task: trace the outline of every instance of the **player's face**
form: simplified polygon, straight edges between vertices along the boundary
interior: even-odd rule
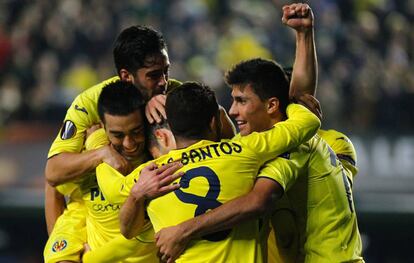
[[[111,143],[116,150],[123,156],[127,159],[132,160],[140,156],[143,152],[145,148],[145,144],[144,125],[143,118],[141,112],[138,110],[126,116],[117,116],[104,113],[105,123],[105,127],[106,133]]]
[[[230,116],[234,118],[239,129],[241,135],[244,136],[256,131],[258,132],[266,130],[271,127],[271,121],[269,116],[267,112],[267,103],[260,100],[258,96],[251,87],[249,84],[243,87],[239,85],[232,85],[232,94],[233,102],[229,112]]]
[[[147,67],[145,67],[138,69],[133,80],[135,86],[138,87],[145,97],[148,99],[157,94],[162,94],[167,88],[168,79],[169,75],[169,70],[170,64],[168,54],[166,50],[167,49],[163,49],[160,54],[153,56],[147,57]]]

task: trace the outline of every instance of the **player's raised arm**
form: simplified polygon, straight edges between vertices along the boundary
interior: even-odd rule
[[[296,98],[304,94],[309,94],[315,96],[317,84],[318,67],[316,53],[314,38],[314,17],[311,9],[307,4],[297,3],[298,4],[285,5],[283,8],[283,13],[282,22],[286,25],[294,29],[296,33],[296,52],[291,81],[289,94],[291,98]]]

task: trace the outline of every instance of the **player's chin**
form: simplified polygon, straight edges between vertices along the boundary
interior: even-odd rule
[[[124,151],[122,154],[126,159],[130,160],[138,158],[142,153],[142,151],[140,151],[137,149],[133,151],[127,151],[129,152]]]
[[[249,134],[249,130],[246,124],[242,124],[244,125],[238,125],[239,130],[240,134],[240,135],[244,136]]]

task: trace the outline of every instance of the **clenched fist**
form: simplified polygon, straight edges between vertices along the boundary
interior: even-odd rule
[[[306,32],[312,30],[313,26],[314,18],[311,8],[307,4],[299,3],[288,5],[283,6],[282,10],[283,10],[282,22],[286,25],[294,29],[298,32]]]

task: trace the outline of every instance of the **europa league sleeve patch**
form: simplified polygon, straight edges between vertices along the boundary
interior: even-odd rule
[[[70,120],[66,120],[63,125],[60,133],[60,137],[62,140],[66,140],[72,138],[76,133],[76,125],[71,121]]]

